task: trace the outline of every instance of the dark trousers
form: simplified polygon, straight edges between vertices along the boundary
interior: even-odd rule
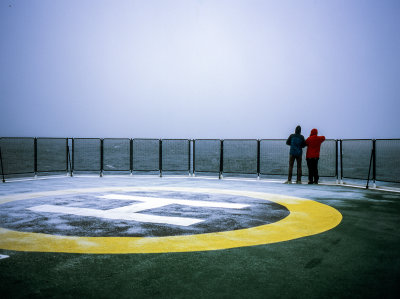
[[[290,155],[289,162],[289,168],[288,181],[291,181],[292,179],[292,175],[294,163],[295,159],[297,162],[297,181],[301,181],[302,173],[302,165],[301,167],[302,161],[302,156],[296,156]]]
[[[309,182],[312,183],[318,183],[319,178],[318,173],[318,162],[319,158],[307,158],[307,163],[309,175]]]

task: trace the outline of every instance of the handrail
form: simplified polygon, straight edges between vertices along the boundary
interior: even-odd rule
[[[99,171],[101,175],[113,171],[127,171],[131,174],[135,171],[159,171],[160,176],[167,172],[187,171],[195,173],[213,173],[221,178],[225,175],[244,174],[263,176],[285,175],[287,162],[288,148],[284,143],[284,139],[185,139],[115,138],[66,138],[64,144],[59,141],[51,141],[51,139],[65,139],[55,138],[1,137],[0,160],[2,182],[11,175],[34,174],[65,171],[64,166],[71,177],[75,171]],[[400,139],[327,139],[329,145],[322,145],[321,155],[322,177],[336,177],[337,182],[343,182],[343,178],[366,181],[366,189],[370,188],[370,180],[375,185],[376,180],[383,182],[400,183],[397,166],[399,162],[397,155],[400,145]],[[85,141],[98,140],[98,143],[90,141],[94,150],[83,147]],[[120,164],[109,164],[116,156]],[[136,149],[136,141],[140,147]],[[206,141],[217,141],[210,143]]]

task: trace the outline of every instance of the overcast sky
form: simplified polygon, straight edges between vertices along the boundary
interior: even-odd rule
[[[0,0],[0,136],[88,137],[211,138],[286,138],[299,123],[306,137],[314,126],[328,138],[400,138],[400,1],[396,0],[319,0],[310,1],[198,0],[111,1]]]

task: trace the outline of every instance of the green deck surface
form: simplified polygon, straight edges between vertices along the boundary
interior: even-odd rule
[[[214,251],[182,253],[101,255],[79,254],[18,252],[0,249],[0,254],[11,256],[0,260],[0,298],[396,298],[400,291],[400,193],[395,193],[336,186],[285,185],[258,181],[242,181],[156,178],[147,180],[131,178],[120,179],[116,178],[105,179],[66,178],[61,179],[6,183],[0,186],[0,196],[14,193],[64,189],[75,187],[130,185],[158,185],[224,188],[284,194],[308,198],[331,206],[342,212],[343,220],[337,227],[321,234],[279,243]]]

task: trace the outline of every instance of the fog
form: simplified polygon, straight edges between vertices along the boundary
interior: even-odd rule
[[[0,1],[0,136],[63,137],[202,138],[287,138],[299,123],[307,137],[311,129],[316,128],[328,138],[399,138],[400,80],[400,1],[256,1],[252,0],[232,1],[205,0],[159,1]]]

